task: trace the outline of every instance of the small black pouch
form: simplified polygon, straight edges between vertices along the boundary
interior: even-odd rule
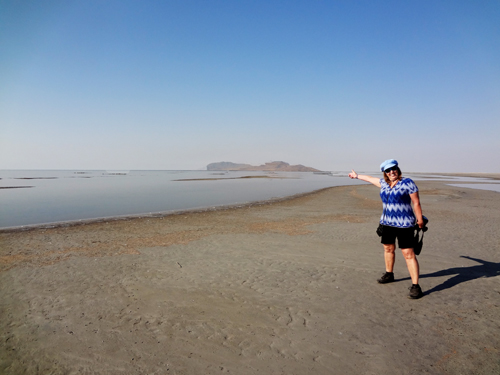
[[[384,226],[383,224],[379,224],[379,226],[377,228],[376,232],[379,237],[381,237],[383,234],[383,230]],[[383,217],[382,222],[385,222],[385,208],[383,212]]]

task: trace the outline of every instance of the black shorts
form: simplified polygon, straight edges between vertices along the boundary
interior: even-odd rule
[[[381,237],[381,243],[386,245],[391,244],[395,244],[395,240],[398,239],[398,247],[402,249],[409,248],[414,248],[415,241],[414,232],[414,227],[406,228],[400,228],[389,226],[383,225],[383,233]]]

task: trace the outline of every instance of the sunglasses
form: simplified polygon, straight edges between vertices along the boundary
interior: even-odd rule
[[[398,167],[396,166],[394,166],[390,168],[384,170],[385,173],[388,173],[392,171],[397,171]]]

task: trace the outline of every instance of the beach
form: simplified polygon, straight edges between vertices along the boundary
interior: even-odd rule
[[[500,232],[500,196],[498,192],[451,186],[439,181],[418,181],[424,215],[430,220],[419,259],[424,297],[416,301],[406,298],[411,283],[401,251],[396,252],[395,283],[380,286],[376,281],[384,272],[383,250],[375,231],[382,210],[378,189],[370,185],[339,186],[284,200],[256,203],[223,209],[178,213],[173,215],[116,220],[52,228],[0,232],[0,373],[5,374],[426,374],[500,374]]]

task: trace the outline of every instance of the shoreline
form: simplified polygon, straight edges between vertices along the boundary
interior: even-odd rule
[[[218,176],[211,176],[205,171],[188,173],[174,172],[133,173],[129,176],[75,180],[71,172],[54,173],[46,172],[45,175],[60,176],[54,181],[42,181],[34,185],[37,189],[17,189],[8,185],[16,185],[14,180],[5,180],[1,185],[7,187],[1,195],[4,208],[0,227],[4,229],[53,224],[84,220],[146,215],[196,209],[202,209],[217,206],[231,205],[288,196],[345,183],[343,178],[334,179],[322,176],[315,176],[311,173],[278,173],[263,177],[264,173],[236,173],[219,180]],[[29,177],[29,175],[43,177],[43,173],[32,172],[24,174],[18,171],[18,175]],[[205,177],[217,177],[208,181]],[[180,178],[188,181],[176,181]],[[10,173],[15,177],[16,173]]]
[[[303,193],[294,194],[289,196],[239,203],[197,207],[196,208],[142,213],[100,217],[93,218],[32,224],[4,227],[0,227],[0,233],[5,233],[43,229],[65,227],[70,227],[98,223],[156,217],[166,217],[172,215],[182,215],[192,213],[234,209],[241,208],[250,207],[254,205],[265,205],[297,198],[325,190],[343,186],[356,186],[354,185],[348,185],[334,186],[318,189]],[[500,174],[482,173],[417,173],[413,172],[407,174],[416,175],[427,175],[465,177],[481,177],[493,180],[492,182],[485,181],[469,182],[463,183],[472,185],[477,184],[497,184],[494,180],[500,180]],[[233,178],[225,178],[229,179],[271,178],[283,179],[286,177],[250,176],[244,176]],[[172,180],[175,181],[192,181],[223,180],[218,178],[208,179],[190,179]],[[448,183],[447,186],[453,186]],[[438,181],[444,183],[446,181]]]
[[[486,178],[494,180],[500,180],[500,173],[446,173],[438,173],[432,172],[434,173],[416,172],[408,172],[408,174],[415,175],[432,175],[439,176],[454,177],[452,176],[459,177],[465,177],[482,178]]]
[[[199,207],[198,208],[177,210],[127,215],[114,216],[66,221],[8,227],[0,228],[0,233],[8,233],[21,232],[42,229],[62,228],[80,226],[92,224],[119,221],[128,221],[146,218],[162,218],[177,215],[193,214],[198,213],[229,210],[246,208],[256,206],[262,206],[286,201],[321,192],[321,191],[340,187],[342,186],[332,186],[311,191],[278,198],[274,198],[249,202],[224,205]]]

